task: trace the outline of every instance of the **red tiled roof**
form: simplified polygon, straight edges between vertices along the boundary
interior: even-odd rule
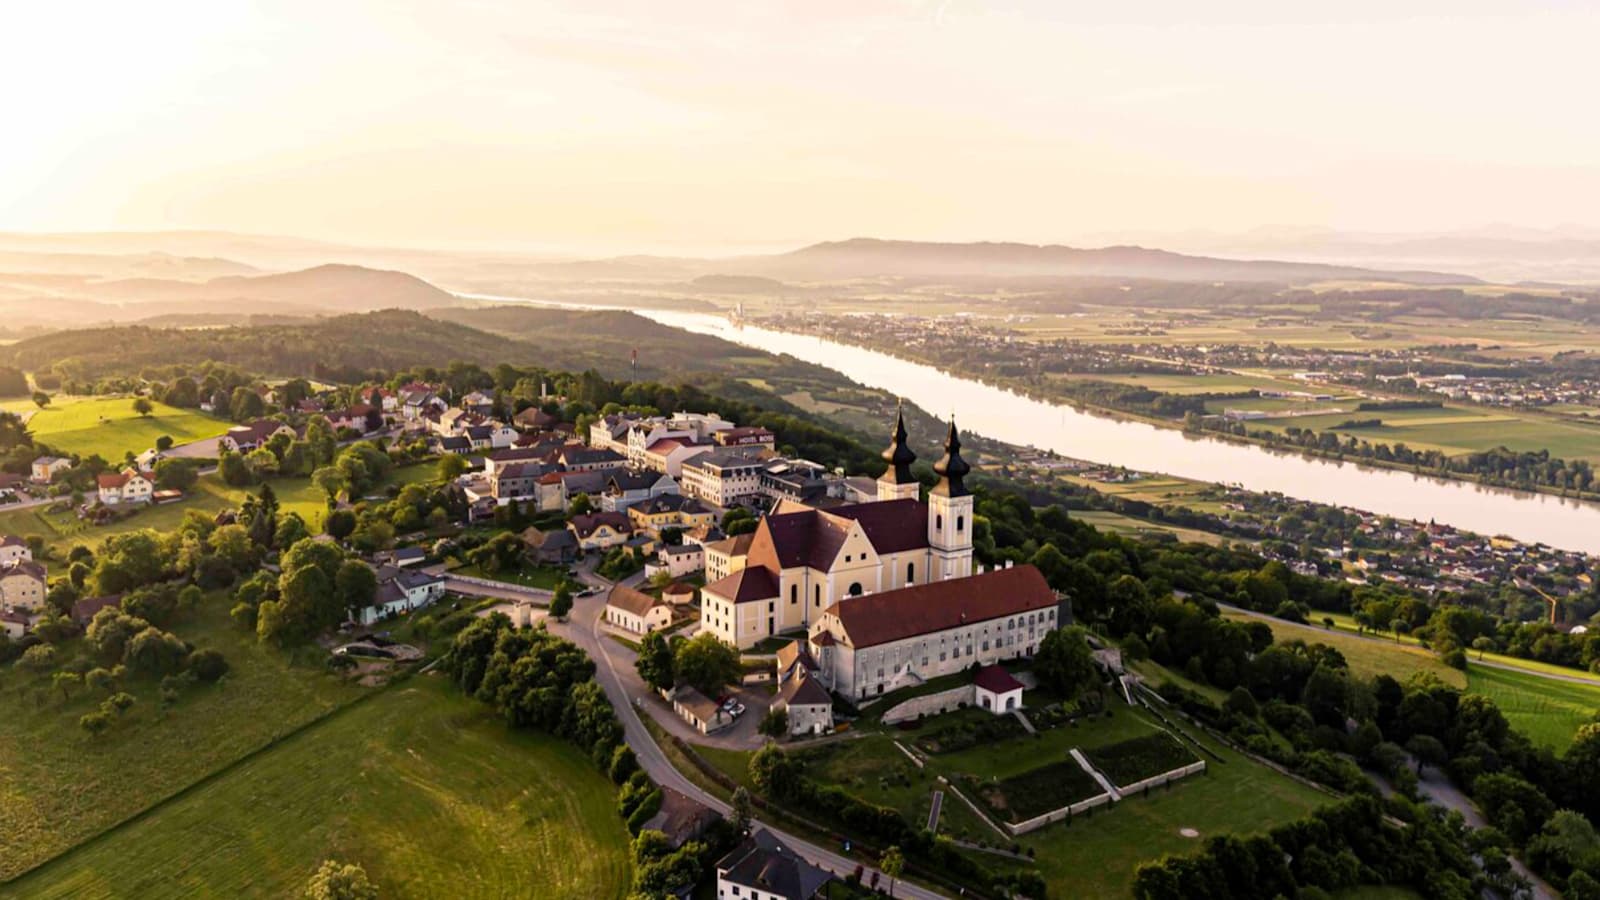
[[[927,504],[911,499],[899,499],[841,506],[830,509],[824,514],[858,521],[878,553],[894,553],[927,547],[928,509]]]
[[[849,645],[858,649],[1006,616],[1054,608],[1058,599],[1039,571],[1029,564],[968,577],[927,583],[888,592],[844,599],[828,608],[827,613],[839,618]]]
[[[1025,686],[1000,665],[989,665],[981,668],[974,677],[974,682],[976,686],[993,693],[1002,694],[1012,691],[1021,689]]]
[[[758,567],[748,567],[705,586],[704,590],[739,603],[775,598],[778,594],[778,586],[771,575],[766,569]]]
[[[927,506],[921,502],[907,499],[840,506],[826,511],[810,509],[776,513],[763,518],[749,552],[751,565],[761,565],[777,570],[805,566],[826,571],[832,564],[849,532],[851,522],[858,522],[869,541],[878,553],[895,553],[927,547]],[[780,510],[795,508],[780,505]]]

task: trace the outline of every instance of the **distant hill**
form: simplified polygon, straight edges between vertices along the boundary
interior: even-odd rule
[[[839,279],[895,275],[914,276],[1105,276],[1190,281],[1246,281],[1299,283],[1321,280],[1383,280],[1417,284],[1459,284],[1476,282],[1470,276],[1420,271],[1385,271],[1340,265],[1262,260],[1237,260],[1187,255],[1132,245],[1087,249],[1058,245],[1036,245],[1017,243],[938,243],[858,238],[844,241],[819,243],[777,256],[747,258],[725,266],[726,270],[767,276],[809,279]]]
[[[697,277],[690,284],[691,289],[718,293],[739,294],[751,293],[766,294],[783,292],[789,288],[781,281],[763,276],[710,274]]]
[[[632,374],[629,363],[634,349],[638,351],[639,373],[644,376],[714,371],[738,365],[737,360],[757,353],[719,338],[694,334],[667,326],[625,310],[576,310],[513,304],[505,304],[481,308],[436,310],[428,313],[444,320],[538,344],[542,364],[574,372],[592,368],[613,378]]]
[[[202,280],[227,276],[252,274],[260,271],[252,266],[226,258],[184,256],[161,252],[146,252],[127,254],[109,254],[6,250],[0,248],[0,273],[18,273],[26,275],[71,275],[107,278],[149,278]]]
[[[221,277],[197,283],[150,279],[128,279],[87,285],[83,290],[101,299],[140,303],[206,300],[224,307],[233,306],[244,312],[264,312],[263,307],[288,307],[296,311],[357,312],[381,309],[424,309],[456,304],[455,296],[407,273],[340,264],[327,264],[299,271],[266,275]]]

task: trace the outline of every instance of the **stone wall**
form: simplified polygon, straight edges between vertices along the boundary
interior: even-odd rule
[[[909,699],[897,704],[886,711],[882,717],[883,724],[891,724],[916,718],[920,716],[930,716],[957,710],[963,703],[969,706],[973,705],[975,700],[975,688],[970,684],[961,687]]]

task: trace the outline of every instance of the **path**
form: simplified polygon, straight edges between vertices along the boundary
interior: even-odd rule
[[[934,789],[932,793],[931,806],[927,826],[927,830],[931,833],[937,833],[938,824],[941,810],[943,795],[943,790]]]
[[[1600,679],[1579,673],[1569,674],[1545,671],[1515,664],[1469,657],[1470,664],[1558,681],[1600,688]],[[1219,608],[1320,634],[1328,633],[1330,629],[1317,625],[1295,622],[1245,608],[1219,603]],[[1390,639],[1333,628],[1334,632],[1344,637],[1377,643],[1392,647],[1397,646],[1425,649],[1413,644],[1398,643]]]
[[[580,645],[596,662],[596,676],[616,710],[623,725],[627,745],[632,748],[641,767],[660,785],[679,791],[722,815],[729,813],[729,805],[687,778],[669,760],[642,721],[612,651],[620,656],[625,649],[603,636],[600,627],[601,612],[605,602],[603,593],[577,599],[568,622],[554,624],[550,630]],[[765,828],[806,859],[842,878],[853,872],[858,864],[857,860],[799,838],[768,823],[762,823]],[[911,900],[940,900],[943,895],[902,880],[898,882],[896,895]],[[598,586],[606,582],[590,571],[580,570],[579,579]],[[872,867],[865,867],[865,878],[870,881],[874,873]],[[636,678],[630,662],[625,670]],[[879,873],[879,879],[887,883],[888,877]]]

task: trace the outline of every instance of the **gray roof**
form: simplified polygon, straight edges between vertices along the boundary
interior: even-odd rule
[[[809,900],[832,878],[830,874],[806,861],[765,829],[759,829],[717,863],[717,871],[730,883],[776,895],[791,900]]]

